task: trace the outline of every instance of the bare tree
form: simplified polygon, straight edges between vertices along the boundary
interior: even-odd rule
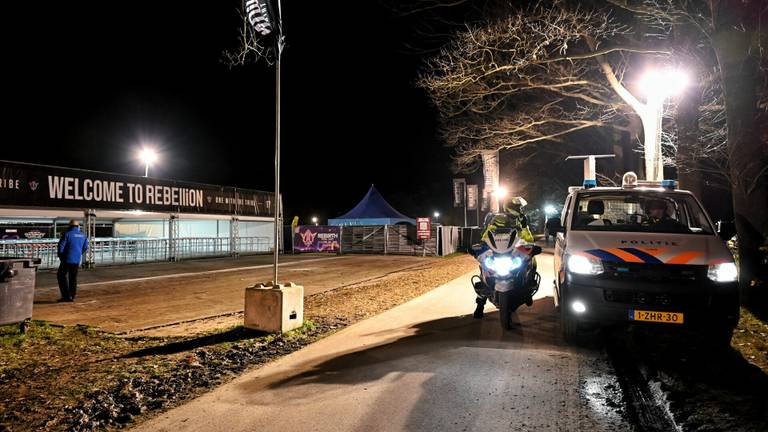
[[[565,136],[584,129],[604,126],[624,130],[628,128],[627,116],[642,105],[622,84],[629,54],[636,53],[665,56],[669,50],[634,46],[626,37],[631,30],[605,10],[570,7],[560,1],[548,6],[538,4],[529,9],[514,10],[507,16],[485,26],[469,27],[428,63],[428,69],[419,82],[430,94],[443,119],[442,135],[447,145],[454,148],[457,168],[467,170],[475,169],[479,153],[487,149],[515,149],[535,143],[564,140]]]

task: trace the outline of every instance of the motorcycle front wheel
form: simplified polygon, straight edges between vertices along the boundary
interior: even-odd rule
[[[511,315],[514,310],[515,309],[513,305],[512,296],[510,292],[506,292],[502,293],[498,293],[499,311],[499,317],[501,326],[503,330],[511,330]]]

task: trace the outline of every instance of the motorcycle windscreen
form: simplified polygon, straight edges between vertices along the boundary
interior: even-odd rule
[[[491,249],[496,253],[502,254],[510,252],[514,249],[516,234],[516,230],[514,229],[500,228],[488,234],[486,242]]]

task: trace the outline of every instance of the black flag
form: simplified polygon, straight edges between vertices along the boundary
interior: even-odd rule
[[[281,26],[279,10],[271,4],[270,0],[244,0],[244,9],[247,21],[248,21],[255,36],[258,40],[260,45],[265,46],[270,46],[275,43],[279,43]]]

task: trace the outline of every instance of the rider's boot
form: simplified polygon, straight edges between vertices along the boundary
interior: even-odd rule
[[[532,297],[528,297],[528,298],[525,303],[529,307],[533,305],[533,301]]]
[[[487,299],[478,297],[476,299],[476,303],[477,305],[475,310],[473,316],[477,319],[483,318],[484,314],[484,307]]]

